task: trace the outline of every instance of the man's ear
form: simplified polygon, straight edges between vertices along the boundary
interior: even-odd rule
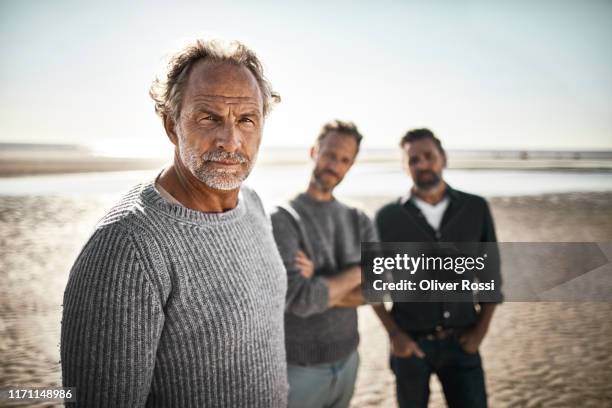
[[[309,153],[312,160],[313,159],[314,161],[316,154],[316,147],[314,146],[312,146]]]
[[[447,168],[447,158],[445,152],[442,156],[443,160],[443,168]]]
[[[165,115],[163,119],[164,128],[168,137],[172,144],[173,144],[178,147],[178,137],[175,128],[176,127],[175,122],[169,115]]]

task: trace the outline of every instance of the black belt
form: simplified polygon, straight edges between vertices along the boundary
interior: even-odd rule
[[[438,326],[434,331],[422,333],[415,333],[410,336],[415,340],[420,340],[424,339],[433,341],[434,340],[443,340],[449,338],[454,338],[459,337],[464,330],[460,329],[450,328],[445,328]]]

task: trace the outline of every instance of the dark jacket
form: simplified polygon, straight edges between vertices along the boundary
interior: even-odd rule
[[[449,185],[446,192],[451,201],[443,216],[439,231],[435,231],[429,224],[421,212],[410,199],[401,198],[386,205],[378,211],[375,222],[381,242],[496,242],[496,237],[493,220],[487,203],[484,198],[452,189]],[[475,324],[478,317],[474,302],[446,302],[410,303],[395,302],[391,314],[401,329],[409,333],[429,333],[439,327],[446,328],[464,328]],[[495,302],[502,302],[501,279],[498,268],[490,268],[488,278],[493,278],[498,282]]]

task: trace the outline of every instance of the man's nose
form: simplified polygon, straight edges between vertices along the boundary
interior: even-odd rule
[[[240,133],[236,127],[233,123],[227,123],[219,133],[216,140],[216,148],[226,151],[231,152],[238,150],[241,144]]]
[[[417,170],[426,170],[430,168],[430,163],[426,160],[422,159],[418,159],[414,164],[414,168]]]
[[[328,170],[336,174],[338,174],[340,165],[340,161],[339,161],[335,159],[331,159],[328,163],[326,167],[326,170]]]

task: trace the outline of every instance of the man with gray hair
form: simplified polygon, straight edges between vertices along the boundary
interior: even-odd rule
[[[288,391],[283,326],[286,279],[284,266],[276,247],[270,222],[255,191],[240,186],[253,167],[261,140],[265,117],[272,104],[281,100],[264,77],[261,64],[255,54],[242,44],[198,40],[172,56],[166,76],[154,81],[150,93],[170,141],[175,145],[174,161],[153,180],[136,186],[101,220],[73,266],[65,292],[61,340],[63,386],[76,388],[76,406],[98,407],[286,407]]]

